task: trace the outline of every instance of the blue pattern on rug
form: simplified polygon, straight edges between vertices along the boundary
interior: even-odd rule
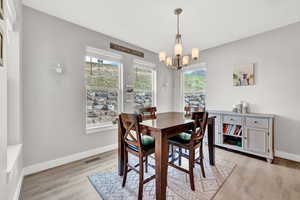
[[[211,200],[216,194],[230,175],[236,166],[234,163],[224,160],[216,159],[216,166],[211,166],[206,158],[204,160],[205,166],[206,178],[202,177],[200,168],[197,164],[194,170],[196,192],[191,191],[189,181],[189,176],[185,173],[170,167],[168,169],[168,176],[167,199],[178,200]],[[132,171],[128,173],[126,185],[123,189],[122,186],[122,178],[116,172],[108,173],[99,173],[89,176],[89,180],[103,200],[133,200],[137,199],[139,175]],[[144,185],[144,200],[155,200],[155,180],[153,180]],[[150,167],[148,173],[145,173],[145,179],[155,173],[155,170]],[[133,157],[128,160],[135,162],[132,165],[138,161]],[[154,163],[154,160],[149,159],[150,163]]]

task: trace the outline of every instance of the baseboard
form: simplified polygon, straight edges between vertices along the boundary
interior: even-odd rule
[[[299,162],[300,162],[300,155],[294,154],[289,153],[281,151],[275,151],[275,156],[280,158],[284,158],[285,159],[294,161]]]
[[[78,153],[64,157],[53,160],[48,161],[40,163],[25,167],[24,170],[24,174],[25,176],[28,175],[43,171],[49,169],[56,167],[76,161],[92,156],[109,151],[116,149],[117,149],[117,144],[113,144],[111,145],[110,145],[94,149],[83,152]]]
[[[15,192],[12,200],[19,200],[19,196],[20,196],[22,184],[24,176],[24,171],[23,169],[20,175],[20,178],[19,178]]]

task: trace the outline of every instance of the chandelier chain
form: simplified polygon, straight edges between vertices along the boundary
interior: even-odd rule
[[[179,13],[177,16],[177,33],[179,36]]]

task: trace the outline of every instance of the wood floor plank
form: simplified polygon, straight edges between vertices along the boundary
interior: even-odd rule
[[[214,198],[216,200],[295,200],[300,199],[300,164],[293,162],[280,159],[276,160],[274,164],[269,164],[265,161],[220,149],[216,149],[216,156],[234,162],[238,165],[232,174]],[[36,174],[25,177],[22,188],[23,200],[102,200],[93,187],[89,182],[87,176],[101,172],[111,172],[117,169],[117,151],[113,151],[102,154],[55,168]],[[100,157],[92,162],[85,161]]]

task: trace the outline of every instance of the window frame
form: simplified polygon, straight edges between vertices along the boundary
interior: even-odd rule
[[[134,70],[136,68],[145,69],[149,71],[151,71],[152,75],[152,91],[151,89],[152,97],[152,102],[151,106],[156,106],[156,70],[148,67],[135,64],[134,66]],[[135,87],[134,90],[135,92]],[[135,104],[135,101],[134,102]]]
[[[98,49],[91,47],[87,47],[86,52],[84,59],[84,65],[86,62],[86,58],[87,56],[92,57],[98,59],[119,63],[119,68],[118,72],[119,78],[118,85],[118,89],[107,89],[110,90],[114,91],[116,90],[118,94],[118,113],[124,112],[123,111],[124,106],[123,103],[123,93],[124,75],[123,70],[122,56],[109,51],[101,50],[103,49]],[[84,107],[85,113],[84,117],[86,134],[90,134],[108,131],[111,130],[117,130],[117,124],[114,124],[110,122],[105,122],[92,127],[88,127],[86,122],[87,118],[87,86],[88,85],[84,84],[85,90],[84,95],[85,93],[85,102]],[[85,79],[84,77],[84,81],[86,81]]]
[[[206,70],[206,74],[208,72],[207,65],[206,63],[202,62],[200,63],[194,64],[188,67],[186,67],[181,70],[180,77],[180,104],[179,102],[180,108],[179,107],[180,112],[183,112],[184,110],[185,105],[184,94],[184,73],[187,72],[199,70]],[[206,90],[207,86],[205,89],[205,97],[206,95]],[[206,79],[207,81],[207,78]],[[206,98],[205,99],[206,101]]]
[[[135,59],[133,63],[134,63],[133,68],[135,69],[136,67],[139,68],[148,70],[152,72],[152,105],[150,106],[155,107],[157,106],[157,71],[156,66],[152,63],[136,59]],[[133,85],[134,87],[134,84]],[[135,101],[134,102],[135,104]]]

